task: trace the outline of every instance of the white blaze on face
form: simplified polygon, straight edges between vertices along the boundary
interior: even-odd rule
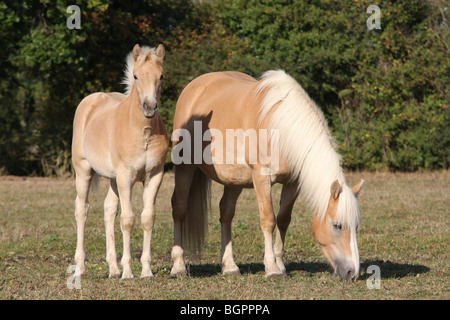
[[[356,229],[352,229],[351,232],[350,245],[352,257],[352,261],[355,269],[355,276],[358,276],[359,274],[360,263],[359,262],[359,256],[357,244],[357,240]]]

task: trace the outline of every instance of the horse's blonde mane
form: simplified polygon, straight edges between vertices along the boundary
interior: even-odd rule
[[[346,184],[343,170],[340,164],[342,158],[336,151],[336,144],[328,128],[327,122],[322,112],[298,83],[283,71],[267,71],[262,77],[261,82],[256,90],[255,94],[264,94],[259,116],[259,124],[275,106],[276,110],[270,115],[269,128],[279,129],[279,152],[290,168],[292,180],[298,181],[301,194],[313,209],[317,210],[320,220],[325,218],[330,196],[330,189],[333,182],[337,179],[342,187],[336,217],[339,222],[348,227],[356,227],[360,223],[359,209],[355,196],[350,188]]]
[[[132,50],[126,57],[126,65],[124,73],[124,77],[122,83],[126,85],[125,94],[128,96],[133,86],[134,82],[134,78],[133,71],[135,63]],[[141,46],[141,52],[137,60],[138,66],[142,64],[145,60],[149,54],[155,62],[162,63],[161,59],[156,55],[156,49],[146,46]]]

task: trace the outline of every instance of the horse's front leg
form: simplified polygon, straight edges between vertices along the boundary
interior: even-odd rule
[[[277,231],[274,249],[275,254],[276,258],[276,262],[281,271],[284,273],[286,272],[285,266],[283,262],[285,237],[287,229],[290,223],[293,206],[298,196],[299,191],[297,185],[284,185],[282,189],[280,203],[280,209],[279,213],[277,217]]]
[[[276,225],[276,221],[273,209],[271,195],[271,186],[270,175],[261,175],[259,169],[253,171],[253,183],[258,202],[260,217],[260,223],[263,233],[265,241],[265,249],[264,260],[266,277],[270,277],[274,276],[283,275],[283,273],[277,265],[273,245],[273,232]]]
[[[148,277],[153,277],[153,274],[151,270],[151,242],[152,232],[154,224],[155,218],[155,211],[154,207],[156,199],[157,194],[163,179],[164,169],[162,168],[158,173],[154,175],[144,182],[143,200],[144,206],[143,211],[141,217],[141,225],[144,231],[143,248],[141,259],[142,267],[141,278]]]
[[[130,279],[134,277],[132,272],[131,265],[132,259],[130,250],[130,245],[131,233],[134,226],[135,218],[134,214],[132,210],[132,203],[131,199],[134,182],[132,177],[132,173],[127,170],[118,171],[117,178],[117,185],[120,199],[121,209],[121,217],[120,224],[122,232],[123,238],[123,255],[121,261],[123,269],[122,275],[122,279]]]

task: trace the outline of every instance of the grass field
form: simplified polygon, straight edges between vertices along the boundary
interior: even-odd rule
[[[140,258],[143,234],[140,225],[140,217],[142,186],[135,186],[134,203],[136,221],[132,239],[133,271],[136,278],[132,280],[108,279],[108,268],[105,258],[105,238],[103,216],[103,199],[106,194],[107,182],[102,180],[99,190],[90,196],[91,210],[88,218],[86,239],[87,275],[81,282],[81,289],[69,290],[66,285],[67,269],[73,262],[76,240],[74,209],[75,192],[73,179],[0,177],[0,299],[253,299],[450,299],[450,171],[434,173],[395,174],[385,173],[349,173],[346,178],[351,186],[361,178],[367,180],[360,197],[362,220],[358,241],[361,263],[361,277],[354,283],[344,282],[333,275],[312,235],[310,210],[298,199],[287,236],[285,262],[288,273],[287,278],[268,279],[264,278],[263,253],[263,237],[260,229],[254,190],[244,190],[239,200],[233,227],[234,246],[236,261],[241,271],[241,276],[221,276],[220,271],[220,228],[218,208],[222,187],[213,183],[212,205],[207,243],[202,257],[187,256],[189,277],[175,279],[170,277],[171,262],[172,226],[170,199],[173,188],[173,173],[166,173],[157,201],[157,218],[152,240],[154,279],[140,279]],[[379,266],[381,274],[380,289],[369,290],[366,283],[371,274],[365,272],[370,265]],[[122,247],[119,219],[116,219],[117,256],[121,257]],[[280,187],[276,187],[273,193],[274,201],[278,203]]]

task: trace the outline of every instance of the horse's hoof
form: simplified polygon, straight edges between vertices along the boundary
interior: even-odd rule
[[[272,272],[270,273],[266,273],[265,277],[268,279],[282,278],[286,278],[287,276],[287,274],[283,272]]]
[[[230,275],[237,276],[241,275],[239,268],[236,269],[226,270],[224,270],[222,271],[222,275]]]
[[[172,268],[171,273],[170,272],[171,277],[175,278],[184,277],[187,275],[186,269],[185,268],[179,269]]]

